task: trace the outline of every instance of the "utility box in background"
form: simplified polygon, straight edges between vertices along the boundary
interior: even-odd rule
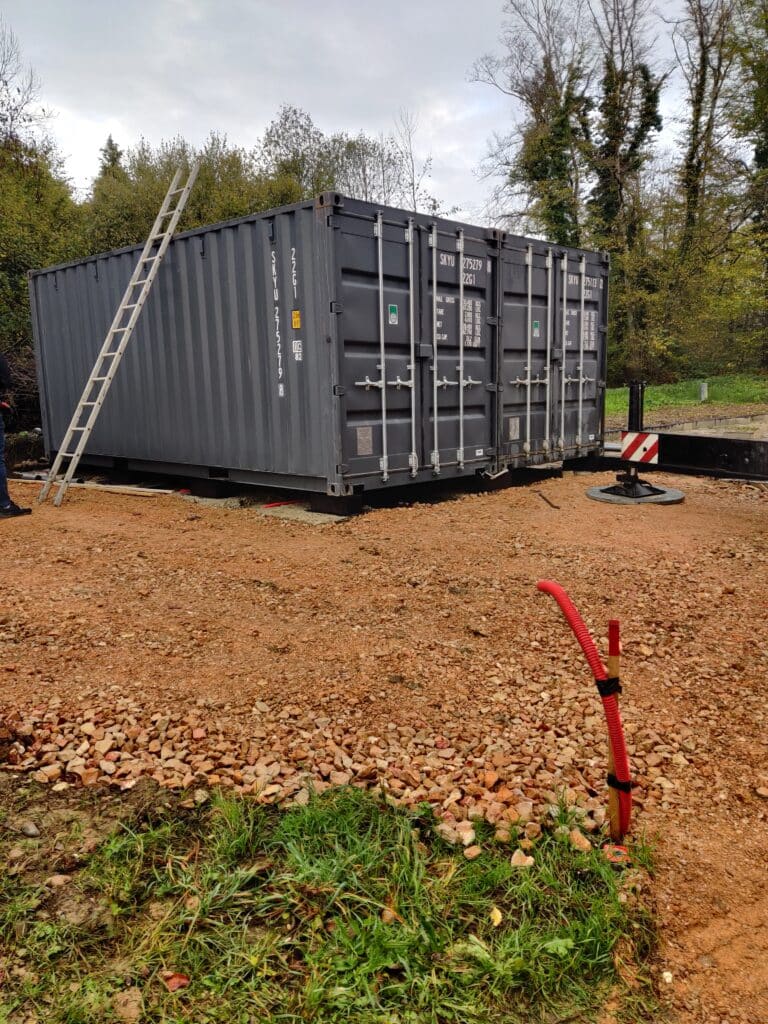
[[[590,455],[602,446],[609,267],[606,256],[324,193],[315,200],[176,235],[170,246],[83,457],[86,462],[288,488],[341,496],[381,487],[484,473]],[[30,293],[46,452],[56,453],[142,247],[138,246],[31,273]]]

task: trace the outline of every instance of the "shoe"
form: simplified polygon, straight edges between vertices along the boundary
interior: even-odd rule
[[[22,508],[12,502],[7,506],[0,509],[0,519],[5,518],[10,518],[27,515],[31,515],[31,509],[27,508]]]

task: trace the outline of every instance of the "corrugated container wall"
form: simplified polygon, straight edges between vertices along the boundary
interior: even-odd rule
[[[86,458],[105,465],[111,463],[341,495],[392,484],[500,470],[589,454],[602,446],[608,264],[603,254],[574,250],[325,193],[316,200],[177,235],[171,244],[87,448]],[[46,450],[56,452],[141,250],[137,246],[31,274],[30,287]]]

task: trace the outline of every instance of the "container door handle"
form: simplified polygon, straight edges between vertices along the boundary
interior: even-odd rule
[[[382,389],[385,383],[381,380],[375,381],[370,379],[367,374],[364,381],[355,381],[355,386],[363,387],[367,390],[374,388]]]

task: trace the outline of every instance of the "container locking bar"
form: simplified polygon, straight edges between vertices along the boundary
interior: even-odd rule
[[[550,439],[551,423],[551,357],[553,326],[552,296],[553,292],[553,263],[552,250],[548,249],[546,258],[547,280],[547,310],[546,333],[545,376],[546,391],[545,396],[545,431],[543,443],[543,449],[546,454],[550,449],[551,443]]]
[[[568,256],[564,253],[561,260],[562,278],[562,322],[561,327],[562,361],[561,367],[560,426],[559,448],[561,452],[565,451],[566,392],[567,330],[567,302],[568,280]]]
[[[458,332],[459,352],[459,360],[457,368],[459,376],[459,442],[456,454],[458,468],[464,468],[464,389],[465,385],[464,370],[464,340],[465,336],[464,315],[464,231],[460,229],[456,241],[457,258],[459,282]],[[444,384],[448,383],[443,377]]]
[[[380,361],[377,367],[380,371],[381,376],[377,385],[381,393],[382,453],[380,464],[383,480],[387,481],[389,477],[387,399],[385,382],[386,378],[384,291],[383,244],[383,214],[378,211],[374,227],[374,234],[377,239],[378,273],[379,331]]]
[[[437,319],[437,255],[438,243],[437,226],[433,225],[429,238],[429,245],[432,250],[432,323],[433,355],[432,370],[433,378],[432,401],[433,425],[433,449],[431,453],[431,461],[435,475],[440,473],[439,429],[438,418],[438,342]]]
[[[582,256],[580,262],[580,304],[579,327],[579,380],[578,413],[576,440],[577,451],[582,446],[584,385],[587,381],[584,375],[585,314],[586,257]]]
[[[419,458],[417,450],[416,394],[415,381],[416,362],[415,289],[414,256],[414,218],[409,217],[406,232],[406,239],[408,247],[409,285],[409,363],[407,367],[410,375],[409,385],[411,389],[410,411],[411,415],[411,451],[409,455],[409,465],[411,477],[416,477],[419,465]]]

